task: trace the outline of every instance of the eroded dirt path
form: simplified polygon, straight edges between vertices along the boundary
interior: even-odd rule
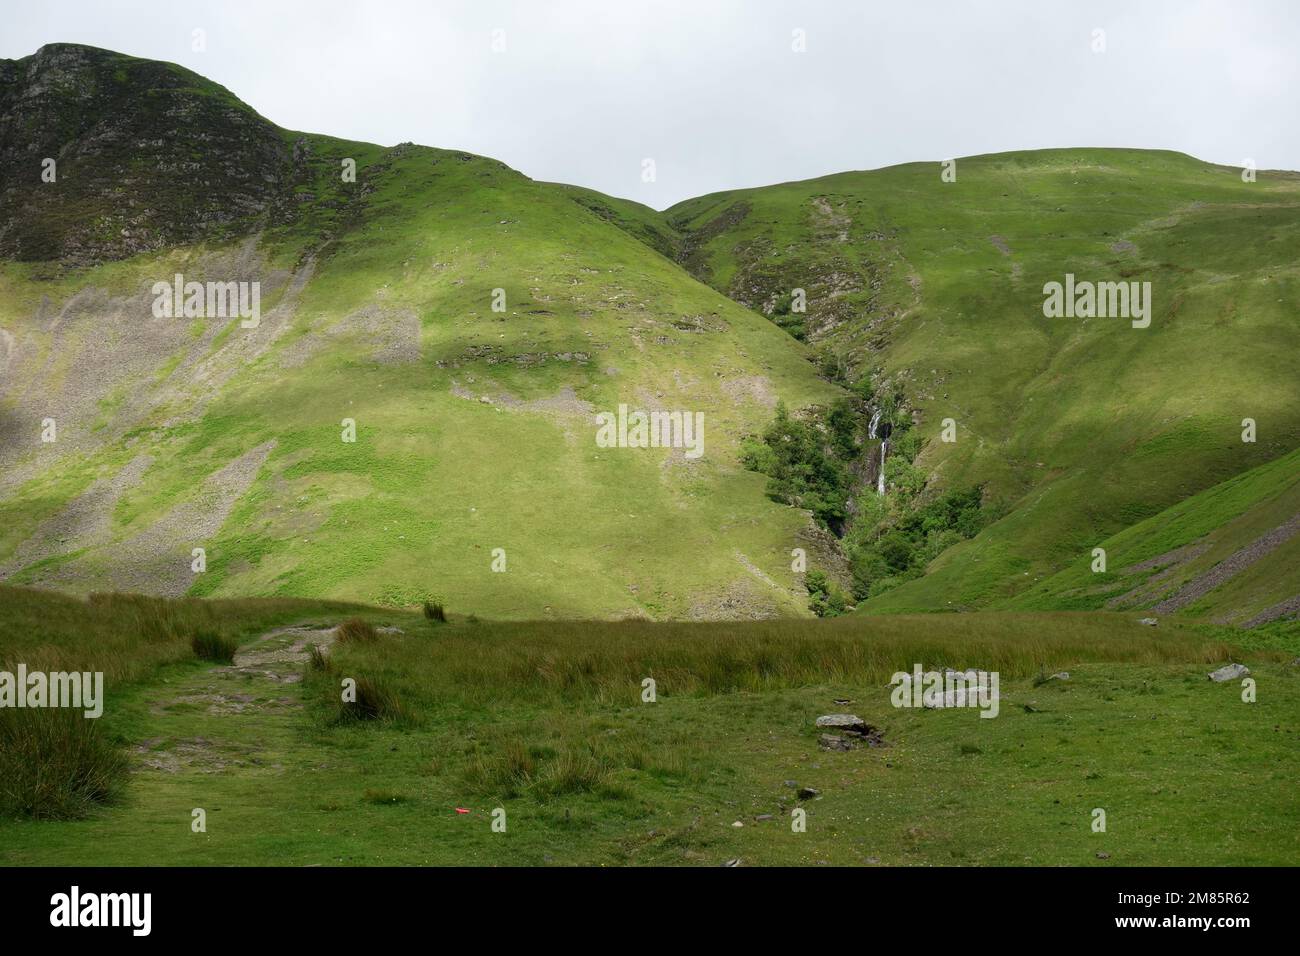
[[[274,630],[238,650],[231,665],[210,667],[179,680],[157,685],[146,698],[154,734],[135,745],[136,774],[225,774],[240,768],[273,773],[284,772],[284,741],[293,736],[295,721],[305,705],[298,687],[313,646],[327,653],[336,638],[337,629],[296,626]]]

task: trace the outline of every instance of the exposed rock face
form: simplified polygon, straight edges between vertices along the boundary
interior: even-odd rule
[[[293,216],[293,189],[305,168],[304,157],[296,156],[290,135],[256,113],[222,87],[176,65],[138,59],[77,44],[51,44],[20,60],[0,60],[0,257],[21,260],[56,260],[73,265],[116,259],[196,239],[227,237],[249,231],[257,220],[282,220]],[[54,160],[54,182],[43,180],[48,158]]]

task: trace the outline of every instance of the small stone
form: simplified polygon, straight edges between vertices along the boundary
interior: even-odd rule
[[[798,793],[798,798],[801,800],[810,800],[820,796],[820,791],[811,787],[802,787]]]
[[[721,865],[724,867],[735,867],[739,866],[741,862],[741,858],[733,858],[726,861]]]
[[[1096,858],[1104,860],[1110,858],[1110,854],[1104,851],[1100,851],[1096,853]]]
[[[1158,619],[1153,617],[1148,617],[1146,618],[1140,619],[1139,624],[1146,626],[1158,626]]]
[[[832,714],[820,716],[816,719],[815,725],[819,728],[829,728],[849,730],[865,733],[871,729],[869,724],[864,720],[856,715],[846,714]]]
[[[838,735],[826,734],[819,735],[819,744],[823,749],[835,751],[848,751],[853,749],[853,743],[844,737]]]
[[[793,780],[786,780],[782,782],[784,786],[790,788],[795,788],[798,786],[797,781]]]
[[[1238,663],[1233,663],[1224,666],[1208,674],[1208,679],[1217,682],[1223,682],[1232,680],[1249,675],[1251,673],[1249,669],[1243,665]]]
[[[774,819],[774,816],[771,814],[761,814],[755,817],[755,822],[765,822]]]
[[[743,828],[744,825],[742,821],[734,821],[732,825],[733,828]]]

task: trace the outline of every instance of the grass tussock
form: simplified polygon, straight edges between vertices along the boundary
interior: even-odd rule
[[[313,643],[309,645],[308,655],[308,666],[311,671],[319,672],[323,672],[329,669],[329,660],[319,645]]]
[[[233,663],[238,647],[238,641],[212,630],[204,630],[196,633],[190,640],[190,645],[194,655],[200,659],[228,665]]]
[[[562,796],[611,791],[612,775],[620,763],[609,752],[588,742],[570,742],[559,747],[531,746],[519,738],[511,738],[496,752],[479,753],[469,762],[464,774],[464,782],[474,792],[506,799],[529,795],[543,801]]]
[[[443,605],[440,603],[431,602],[426,600],[423,604],[423,614],[426,619],[439,623],[446,623],[447,619]]]
[[[124,784],[128,769],[127,759],[100,728],[99,720],[85,718],[81,711],[61,708],[27,709],[0,709],[0,812],[40,819],[78,819],[116,798]]]
[[[340,689],[335,713],[337,722],[368,721],[402,722],[408,715],[397,694],[382,681],[366,676],[355,677],[355,685],[344,689]]]
[[[339,624],[337,640],[340,643],[372,643],[378,640],[379,636],[374,626],[364,619],[357,617],[352,617]]]

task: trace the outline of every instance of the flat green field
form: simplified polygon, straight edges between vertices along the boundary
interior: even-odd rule
[[[739,858],[743,864],[950,865],[1294,864],[1300,861],[1300,806],[1294,799],[1294,769],[1300,746],[1300,636],[1291,624],[1251,631],[1252,648],[1232,649],[1222,639],[1243,634],[1165,618],[1156,629],[1138,624],[1134,613],[988,613],[695,624],[434,622],[416,614],[287,601],[92,603],[6,587],[0,607],[0,660],[103,668],[110,684],[105,714],[96,728],[126,754],[130,765],[113,796],[78,819],[40,819],[11,809],[0,824],[0,864],[230,864],[719,865]],[[918,710],[891,706],[889,676],[917,665],[989,669],[1001,674],[999,716],[984,720],[976,709]],[[887,746],[828,752],[818,745],[817,715],[854,712],[881,730]],[[242,642],[231,666],[195,659],[184,636],[200,624]],[[1249,664],[1257,701],[1244,703],[1241,682],[1212,683],[1206,673],[1231,658]],[[381,628],[368,639],[333,642],[330,627],[352,613]],[[144,614],[170,623],[139,640]],[[355,679],[360,703],[342,704],[340,686]],[[306,659],[312,643],[327,645],[319,667]],[[206,832],[192,832],[193,810],[206,811]],[[791,828],[796,807],[806,811],[806,831]],[[655,701],[643,702],[643,679],[655,680]],[[1105,811],[1106,832],[1093,832],[1096,809]],[[1070,679],[1040,680],[1065,669]]]

